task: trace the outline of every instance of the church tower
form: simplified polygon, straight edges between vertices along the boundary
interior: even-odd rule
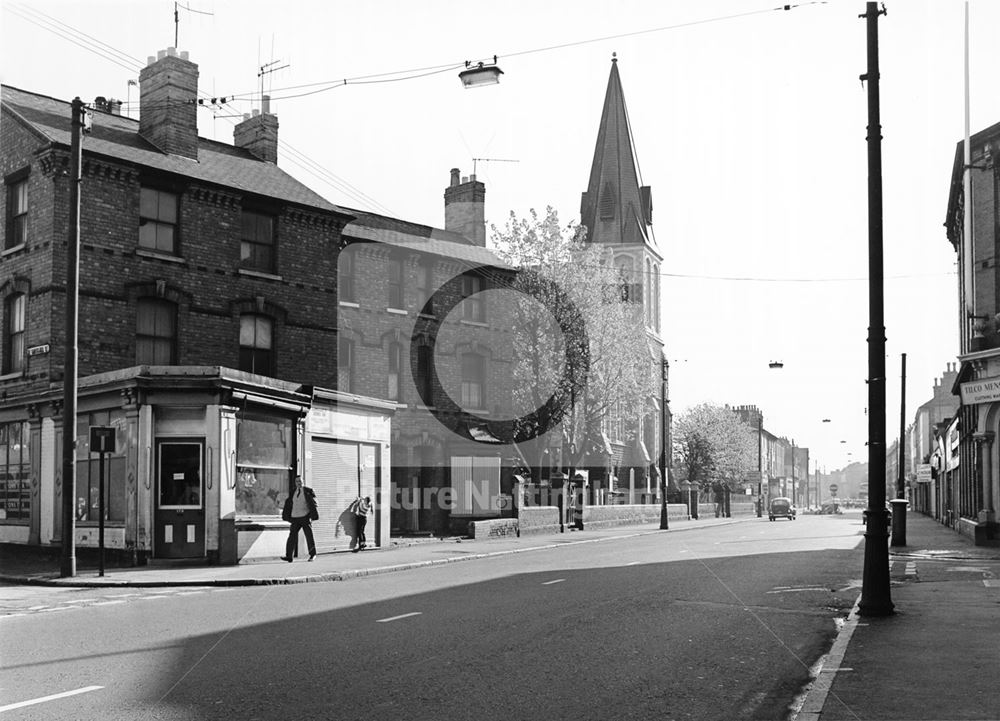
[[[616,58],[613,58],[587,190],[581,196],[581,224],[587,228],[587,242],[612,246],[615,266],[622,271],[626,285],[623,291],[630,301],[642,306],[642,318],[651,335],[658,338],[660,331],[660,308],[659,275],[662,258],[657,248],[652,228],[652,200],[650,187],[642,185],[632,140],[632,135]]]
[[[581,224],[587,228],[587,242],[608,246],[615,267],[619,270],[622,296],[636,306],[634,342],[647,345],[654,377],[662,379],[663,386],[658,398],[651,397],[639,426],[628,430],[608,460],[618,481],[618,488],[631,497],[632,503],[644,493],[657,492],[661,470],[666,462],[664,440],[669,423],[669,412],[666,407],[666,370],[660,326],[660,270],[663,258],[657,247],[652,228],[652,200],[650,187],[642,185],[616,57],[613,57],[588,184],[581,201]]]

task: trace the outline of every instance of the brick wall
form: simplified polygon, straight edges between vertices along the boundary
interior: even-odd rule
[[[277,269],[272,277],[239,272],[241,197],[238,193],[188,182],[181,186],[179,205],[179,252],[176,257],[137,251],[140,174],[134,167],[85,156],[82,187],[79,318],[79,376],[135,365],[135,304],[139,297],[156,294],[177,303],[177,360],[178,364],[239,366],[239,313],[263,311],[273,319],[278,378],[331,387],[336,380],[336,277],[335,252],[341,221],[332,214],[291,207],[277,207]],[[29,239],[25,249],[0,257],[0,287],[7,293],[11,277],[30,280],[27,346],[50,344],[49,354],[30,358],[27,377],[0,382],[11,393],[47,389],[49,381],[61,381],[64,355],[65,253],[69,212],[69,182],[60,171],[68,165],[67,153],[52,152],[32,162],[31,149],[38,143],[13,122],[5,122],[3,137],[3,169],[7,175],[31,163],[29,194]]]

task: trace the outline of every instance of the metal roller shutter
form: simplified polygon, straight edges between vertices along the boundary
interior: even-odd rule
[[[359,445],[354,443],[344,443],[329,439],[313,438],[311,446],[312,454],[312,476],[310,484],[316,493],[320,519],[312,524],[318,552],[324,552],[349,549],[354,539],[355,531],[354,516],[350,508],[362,489],[359,480]]]

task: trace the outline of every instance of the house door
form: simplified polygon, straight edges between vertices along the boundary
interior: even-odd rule
[[[200,558],[205,556],[205,513],[203,480],[203,440],[171,440],[157,442],[156,450],[157,466],[156,470],[157,486],[154,528],[155,535],[154,555],[159,558]]]

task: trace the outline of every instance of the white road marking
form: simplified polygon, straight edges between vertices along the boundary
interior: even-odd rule
[[[636,562],[631,562],[625,565],[630,566],[638,565],[642,562],[638,561],[634,561]]]
[[[376,620],[377,623],[385,623],[394,621],[406,618],[415,616],[422,615],[422,612],[412,612],[410,613],[404,614],[386,618]]]
[[[127,602],[123,600],[110,600],[108,601],[97,602],[91,605],[97,606],[110,605],[123,604]]]
[[[767,592],[767,594],[790,593],[812,591],[825,591],[830,590],[825,587],[813,586],[809,587],[787,588],[779,588]]]
[[[563,582],[566,580],[564,579],[556,579],[554,580],[542,583],[541,585],[550,585]]]
[[[89,686],[74,690],[20,702],[15,703],[0,707],[0,713],[28,706],[72,696],[97,690],[104,688],[103,686]]]

